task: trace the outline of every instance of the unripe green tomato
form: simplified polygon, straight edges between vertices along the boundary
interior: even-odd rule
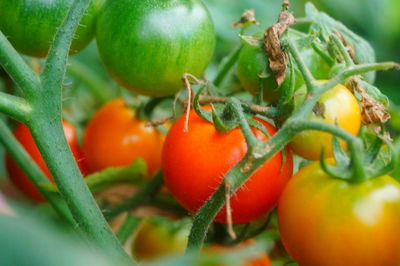
[[[164,217],[153,216],[144,220],[136,232],[132,245],[132,253],[135,258],[140,261],[145,260],[153,260],[164,256],[184,253],[187,244],[191,226],[190,221],[185,219],[183,220],[173,221]]]
[[[283,95],[283,88],[290,85],[290,70],[286,69],[286,78],[280,88],[274,78],[274,77],[267,64],[268,62],[268,57],[261,46],[253,46],[247,43],[245,43],[239,55],[237,71],[238,77],[242,86],[253,95],[256,95],[260,87],[260,75],[264,74],[261,80],[263,89],[264,89],[263,95],[266,102],[273,103],[277,102]],[[312,74],[318,79],[327,79],[329,75],[329,67],[315,51],[311,48],[306,48],[300,52],[307,67],[309,67]],[[296,77],[295,88],[299,88],[304,82],[300,71],[296,68],[295,73]]]
[[[96,37],[101,57],[112,76],[117,82],[128,89],[140,94],[156,97],[166,96],[175,94],[182,86],[182,75],[187,72],[197,76],[201,76],[212,57],[215,44],[215,36],[214,27],[209,13],[204,5],[198,0],[107,0],[98,19]]]
[[[57,30],[62,23],[74,1],[75,0],[0,0],[0,29],[18,52],[35,57],[44,57],[47,55]],[[75,34],[70,51],[71,54],[76,53],[85,47],[91,41],[94,36],[95,30],[95,22],[97,14],[104,0],[91,0],[86,12],[79,25]]]

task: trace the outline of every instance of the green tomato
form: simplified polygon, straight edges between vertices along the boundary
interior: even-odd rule
[[[45,57],[47,54],[56,32],[58,28],[62,23],[74,1],[69,0],[0,0],[0,29],[18,52],[31,56],[40,57]],[[91,0],[85,15],[80,22],[75,35],[70,51],[71,54],[76,53],[85,47],[94,37],[96,16],[102,4],[103,0]]]
[[[208,11],[199,0],[140,0],[135,1],[129,0],[107,0],[98,19],[96,37],[101,57],[114,79],[124,87],[140,94],[156,97],[166,96],[175,94],[182,86],[182,75],[187,72],[197,76],[201,76],[212,57],[215,44],[215,36],[214,27]]]
[[[134,237],[132,245],[132,253],[137,260],[152,260],[164,256],[176,254],[181,254],[185,251],[191,226],[190,221],[185,219],[183,220],[173,221],[163,217],[158,217],[151,217],[145,220],[140,226]]]
[[[267,63],[268,61],[268,57],[261,46],[255,46],[245,43],[240,53],[238,61],[237,74],[241,84],[247,91],[256,96],[261,84],[264,90],[263,94],[265,102],[273,103],[277,102],[282,96],[283,88],[290,86],[290,72],[288,68],[286,71],[286,77],[281,87],[279,87]],[[326,79],[329,75],[329,67],[317,53],[311,48],[307,48],[301,51],[301,53],[303,59],[316,79]],[[295,74],[295,89],[299,88],[304,82],[300,72],[296,67]],[[255,37],[259,37],[258,33]]]

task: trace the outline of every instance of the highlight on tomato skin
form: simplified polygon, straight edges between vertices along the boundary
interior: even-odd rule
[[[109,102],[99,109],[91,119],[86,128],[84,134],[83,149],[88,169],[90,173],[100,171],[108,167],[128,166],[139,157],[145,160],[147,164],[149,176],[152,176],[161,166],[161,151],[165,136],[155,128],[147,126],[147,121],[138,120],[133,109],[126,104],[122,98],[118,98]]]
[[[289,182],[282,194],[278,207],[278,222],[281,239],[287,251],[294,260],[301,265],[325,265],[329,266],[346,265],[400,265],[400,205],[400,184],[391,177],[386,175],[369,179],[356,184],[330,177],[321,169],[319,162],[313,162],[297,172]]]
[[[34,201],[39,202],[44,202],[45,199],[32,183],[26,175],[13,160],[7,152],[6,157],[6,168],[11,182],[25,195]],[[27,126],[20,123],[14,128],[13,133],[16,138],[21,144],[43,172],[44,172],[51,182],[55,182],[54,181],[41,155]],[[83,175],[86,175],[86,166],[82,151],[77,142],[75,129],[71,124],[66,121],[62,121],[65,136],[72,152]]]
[[[239,128],[234,129],[224,134],[217,132],[214,125],[200,118],[195,111],[190,111],[189,122],[189,132],[183,132],[185,116],[183,116],[174,123],[168,134],[163,148],[162,161],[162,167],[166,185],[176,200],[190,212],[195,213],[213,193],[220,183],[224,175],[245,155],[247,148],[245,140]],[[277,203],[282,190],[292,174],[293,168],[293,162],[290,150],[286,148],[285,157],[282,152],[278,152],[256,171],[249,179],[231,198],[232,215],[233,223],[246,223],[254,220],[273,209]],[[223,207],[214,221],[226,223],[226,208]],[[276,134],[276,129],[270,124],[260,119],[256,119],[269,131],[270,135]],[[253,128],[253,132],[258,139],[264,141],[268,139],[264,134]]]

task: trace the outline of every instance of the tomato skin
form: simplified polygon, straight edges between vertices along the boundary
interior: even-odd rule
[[[183,254],[186,248],[190,231],[191,223],[187,220],[173,221],[163,217],[151,217],[142,222],[142,223],[135,234],[132,245],[132,253],[136,259],[140,261],[145,260],[153,260],[164,256],[178,254]]]
[[[185,116],[183,116],[175,122],[168,134],[164,145],[162,157],[162,166],[166,184],[171,193],[180,204],[192,213],[196,212],[212,194],[221,182],[224,174],[244,157],[247,149],[245,140],[239,128],[233,130],[225,134],[217,132],[214,125],[200,118],[195,112],[191,110],[189,121],[189,132],[183,132]],[[277,153],[255,172],[245,184],[231,198],[232,215],[233,223],[245,223],[253,220],[270,211],[276,204],[281,192],[292,173],[292,158],[289,150],[287,150],[286,164],[283,166],[283,157],[282,152]],[[222,208],[215,221],[226,222],[225,208]],[[273,126],[259,119],[264,125],[271,135],[275,134],[276,130]],[[253,130],[257,138],[261,140],[267,140],[266,136],[257,130]]]
[[[240,53],[238,61],[237,75],[242,86],[245,89],[253,95],[256,95],[260,87],[260,73],[269,74],[269,76],[262,79],[264,101],[271,103],[276,103],[282,96],[282,88],[290,86],[290,78],[289,80],[290,72],[288,68],[286,72],[286,79],[279,88],[272,73],[268,66],[268,57],[261,46],[253,46],[247,43],[245,43]],[[317,53],[311,48],[306,48],[300,52],[304,61],[304,62],[316,79],[327,79],[329,76],[329,67]],[[296,69],[295,72],[296,77],[295,82],[295,89],[299,88],[304,83],[301,72]],[[262,34],[256,34],[255,37],[262,37]],[[289,33],[290,35],[294,37],[294,33]]]
[[[361,126],[361,112],[359,104],[354,95],[343,85],[340,84],[322,94],[318,102],[322,106],[318,108],[323,112],[323,118],[321,115],[317,115],[314,111],[309,115],[308,119],[314,121],[318,121],[327,123],[333,125],[337,122],[339,127],[356,136]],[[331,134],[318,131],[308,130],[299,133],[290,144],[293,151],[300,156],[310,160],[319,160],[322,149],[324,146],[326,157],[330,157],[333,155],[332,150],[332,136]],[[344,142],[342,142],[342,146],[344,147]]]
[[[26,0],[2,0],[0,3],[0,29],[8,38],[12,45],[20,52],[27,55],[38,57],[45,57],[47,54],[57,29],[61,24],[73,2],[70,0],[38,0],[34,1]],[[95,28],[95,20],[99,9],[102,4],[103,0],[91,0],[85,15],[78,26],[70,51],[71,54],[76,53],[85,47],[91,41],[94,36]]]
[[[215,44],[215,35],[213,23],[207,10],[200,0],[168,0],[164,1],[154,0],[141,1],[121,0],[117,1],[107,0],[98,19],[96,38],[101,57],[114,79],[124,87],[137,93],[154,97],[173,95],[182,87],[182,75],[187,72],[197,76],[201,76],[212,57]]]
[[[90,172],[100,171],[108,167],[127,166],[133,162],[136,158],[140,157],[147,162],[149,175],[154,174],[156,170],[160,168],[161,162],[161,153],[163,142],[165,138],[158,130],[153,127],[146,126],[146,121],[140,121],[135,116],[135,111],[126,105],[123,99],[119,98],[109,102],[96,112],[94,116],[90,121],[84,133],[84,138],[83,149],[87,165]]]
[[[278,207],[278,223],[282,241],[285,247],[294,260],[301,265],[349,265],[353,266],[362,265],[400,265],[400,260],[400,192],[400,184],[388,175],[374,178],[358,184],[352,184],[345,181],[331,178],[320,167],[319,162],[314,162],[300,170],[290,181],[282,194]]]
[[[26,175],[12,159],[7,153],[6,155],[6,168],[10,179],[13,184],[28,197],[37,202],[44,202],[45,199],[32,183]],[[54,181],[36,145],[28,127],[23,124],[18,124],[14,130],[13,134],[40,168],[53,183]],[[86,173],[86,167],[82,152],[77,142],[76,137],[75,128],[69,123],[63,120],[63,127],[66,139],[72,152],[83,175]]]

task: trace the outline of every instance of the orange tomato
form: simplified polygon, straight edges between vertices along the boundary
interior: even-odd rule
[[[90,121],[85,131],[83,148],[88,168],[90,172],[96,172],[108,167],[126,166],[132,163],[136,158],[140,157],[147,162],[148,170],[149,175],[153,175],[158,168],[159,170],[161,163],[161,153],[163,142],[165,137],[155,128],[146,126],[146,122],[138,120],[135,116],[135,111],[124,103],[123,99],[118,98],[109,102],[100,109],[97,112]]]

